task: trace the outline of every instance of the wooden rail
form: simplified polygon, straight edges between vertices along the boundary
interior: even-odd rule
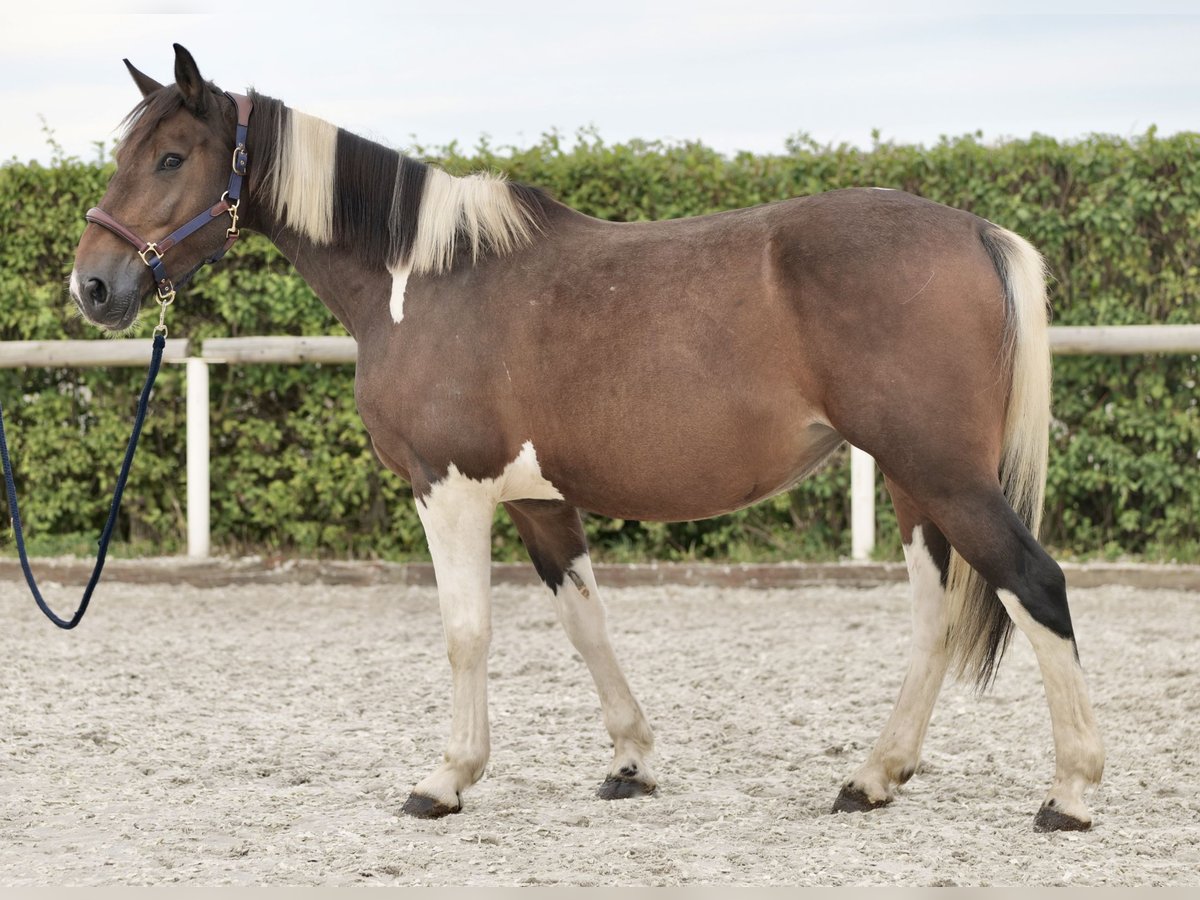
[[[20,368],[24,367],[63,368],[112,366],[149,366],[152,349],[150,338],[142,339],[30,341],[0,342],[0,368]],[[189,357],[189,341],[185,339],[167,339],[162,361],[182,363]]]
[[[1200,325],[1141,325],[1137,326],[1054,326],[1050,328],[1050,343],[1052,352],[1057,355],[1128,355],[1150,353],[1200,353]]]
[[[203,342],[200,358],[209,363],[244,364],[282,364],[315,363],[342,364],[356,362],[356,342],[352,337],[330,336],[289,337],[284,336],[249,337],[210,339]]]

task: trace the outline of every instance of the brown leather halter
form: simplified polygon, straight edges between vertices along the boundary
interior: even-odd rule
[[[249,97],[229,92],[224,93],[235,105],[237,113],[237,124],[234,147],[231,160],[231,174],[228,187],[216,204],[196,216],[164,238],[153,242],[146,240],[98,206],[88,210],[85,214],[86,221],[102,226],[133,245],[140,258],[151,270],[156,283],[158,303],[165,309],[175,298],[176,289],[163,263],[165,253],[205,225],[226,213],[232,218],[223,247],[204,263],[216,262],[230,249],[240,235],[238,217],[241,190],[248,166],[248,155],[246,147],[249,118],[254,107]],[[165,333],[166,329],[160,316],[160,322],[155,331]]]

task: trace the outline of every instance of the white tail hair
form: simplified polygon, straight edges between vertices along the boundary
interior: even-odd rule
[[[1049,442],[1051,367],[1048,333],[1045,260],[1027,240],[1012,232],[991,224],[979,235],[993,262],[1002,283],[1007,310],[1007,354],[1011,374],[999,474],[1002,490],[1016,513],[1036,539],[1042,518]],[[951,623],[948,638],[958,675],[971,674],[981,689],[990,684],[1011,633],[1012,623],[990,586],[957,552],[952,550],[946,587]]]

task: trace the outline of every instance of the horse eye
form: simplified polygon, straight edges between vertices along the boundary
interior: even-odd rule
[[[179,168],[182,164],[183,158],[176,154],[166,154],[159,163],[159,170]]]

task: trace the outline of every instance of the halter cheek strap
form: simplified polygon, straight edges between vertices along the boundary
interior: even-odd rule
[[[164,255],[172,248],[213,220],[225,214],[230,216],[231,222],[226,232],[226,241],[220,250],[204,262],[215,263],[233,246],[240,234],[238,226],[238,212],[241,192],[248,165],[247,140],[249,119],[253,108],[252,101],[247,96],[226,92],[226,96],[234,103],[237,111],[237,123],[228,188],[218,202],[160,240],[152,242],[146,240],[98,206],[88,210],[84,215],[87,221],[101,226],[133,245],[141,259],[151,270],[156,283],[159,302],[165,306],[174,299],[175,286],[169,277],[163,262]]]

